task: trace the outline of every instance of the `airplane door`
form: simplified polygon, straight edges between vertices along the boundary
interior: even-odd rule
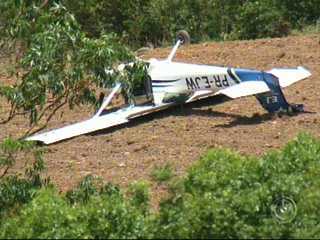
[[[133,90],[133,104],[136,105],[140,105],[153,104],[153,97],[152,84],[152,80],[150,76],[148,76],[145,81],[141,84],[136,86],[135,87]]]

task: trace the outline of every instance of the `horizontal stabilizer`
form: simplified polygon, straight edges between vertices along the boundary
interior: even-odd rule
[[[277,69],[277,68],[267,72],[268,73],[270,73],[277,77],[279,80],[280,86],[283,88],[288,86],[296,82],[307,78],[311,76],[311,73],[306,68],[299,66],[301,67],[289,69],[281,68]]]
[[[234,85],[228,88],[219,91],[214,95],[222,94],[234,99],[235,98],[236,98],[253,95],[270,91],[270,90],[265,82],[261,81],[249,81],[245,82],[241,82],[240,84]]]

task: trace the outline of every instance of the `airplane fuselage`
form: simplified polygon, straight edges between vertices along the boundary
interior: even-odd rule
[[[180,93],[202,91],[211,91],[213,94],[221,90],[232,86],[236,84],[240,83],[240,79],[233,73],[233,69],[225,67],[221,67],[206,65],[201,65],[184,63],[170,62],[166,61],[150,60],[149,75],[151,75],[153,92],[156,97],[154,102],[159,103],[161,102],[161,97],[166,93]]]

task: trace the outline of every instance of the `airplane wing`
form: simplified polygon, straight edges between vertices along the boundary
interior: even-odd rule
[[[233,99],[241,97],[253,95],[270,91],[270,90],[266,83],[262,81],[250,81],[246,82],[241,82],[240,84],[234,85],[225,89],[221,90],[213,95],[217,95],[222,94],[227,96],[228,97]]]
[[[211,96],[220,95],[224,95],[228,97],[233,99],[246,96],[255,95],[261,93],[269,92],[270,90],[265,82],[261,81],[249,81],[247,82],[243,82],[239,84],[235,85],[219,91],[215,93],[209,90],[200,90],[195,92],[186,102],[187,103],[192,102],[196,100]]]
[[[32,136],[25,138],[29,141],[34,141],[41,142],[45,144],[49,144],[72,138],[81,135],[112,127],[120,125],[128,122],[132,119],[146,114],[164,109],[174,105],[169,103],[170,104],[163,104],[159,106],[154,106],[150,105],[146,106],[130,106],[126,108],[111,113],[96,115],[91,118],[87,120],[56,129],[47,132],[36,134]]]
[[[115,112],[114,114],[110,114],[103,116],[98,117],[94,117],[88,120],[80,122],[60,128],[43,133],[40,133],[27,138],[25,140],[32,141],[36,141],[41,142],[45,144],[49,144],[61,141],[62,140],[67,139],[84,134],[96,131],[110,127],[122,124],[128,122],[127,118],[119,117]]]

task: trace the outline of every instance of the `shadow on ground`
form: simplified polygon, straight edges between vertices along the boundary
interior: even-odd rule
[[[229,123],[218,125],[215,127],[230,128],[239,125],[254,125],[262,123],[273,119],[274,115],[268,113],[260,115],[257,114],[251,117],[243,116],[241,115],[224,112],[215,111],[211,109],[201,109],[199,108],[210,106],[215,106],[226,102],[230,100],[230,99],[224,96],[215,96],[200,100],[195,102],[184,105],[180,105],[172,107],[168,109],[157,112],[151,113],[147,115],[130,120],[130,122],[125,124],[106,129],[87,134],[87,135],[92,136],[109,134],[120,129],[130,127],[134,127],[154,120],[155,119],[161,119],[166,118],[172,116],[189,116],[191,115],[206,116],[214,118],[232,118],[233,120]]]

